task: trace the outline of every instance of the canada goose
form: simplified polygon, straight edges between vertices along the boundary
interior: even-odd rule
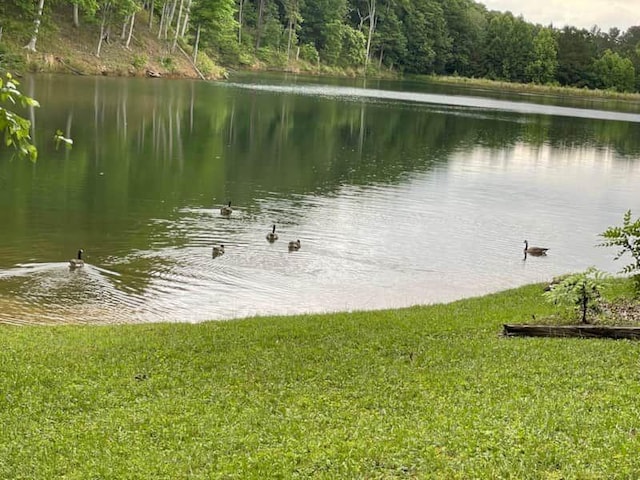
[[[275,223],[273,226],[272,232],[270,232],[266,235],[266,239],[271,243],[275,242],[278,239],[278,235],[275,233],[276,227]]]
[[[300,249],[301,245],[300,239],[295,241],[290,241],[288,245],[289,252],[290,251],[296,251]]]
[[[84,260],[82,259],[82,255],[85,251],[83,249],[79,249],[77,253],[77,258],[72,258],[74,259],[69,260],[69,267],[70,269],[74,269],[79,268],[84,266]]]
[[[224,245],[222,244],[219,246],[214,246],[212,250],[212,257],[215,258],[224,254],[225,252]]]
[[[547,250],[549,250],[548,248],[534,247],[529,247],[528,245],[528,241],[524,239],[524,243],[525,245],[524,249],[525,257],[528,253],[529,254],[533,256],[542,256],[546,255]]]
[[[230,202],[229,200],[228,205],[223,205],[220,210],[220,214],[224,216],[230,216],[233,210],[232,211],[231,204],[231,200]]]

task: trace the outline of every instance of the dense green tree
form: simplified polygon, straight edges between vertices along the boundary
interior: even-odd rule
[[[527,67],[527,75],[530,81],[537,83],[544,84],[551,82],[555,79],[555,74],[558,66],[557,57],[557,43],[550,28],[541,28],[534,39],[533,44],[533,60]]]
[[[336,40],[335,36],[340,30],[337,24],[344,23],[347,12],[347,0],[307,0],[301,6],[301,15],[304,20],[300,30],[300,42],[314,45],[322,57],[332,57],[335,50]],[[334,45],[327,52],[327,43]]]
[[[618,53],[615,53],[610,50],[606,50],[602,56],[594,62],[594,71],[599,88],[612,89],[622,92],[628,92],[633,90],[635,79],[635,71],[633,65],[629,59],[621,57]]]
[[[366,38],[365,69],[370,61],[372,45],[372,41],[377,27],[379,14],[379,9],[382,5],[379,0],[351,0],[351,11],[357,14],[357,27],[365,36]]]
[[[602,31],[599,27],[595,26],[589,31],[595,48],[595,55],[599,57],[607,50],[617,51],[622,33],[618,28],[613,27],[607,32]]]
[[[73,13],[73,23],[75,27],[79,27],[80,23],[80,11],[84,12],[88,16],[92,18],[98,8],[98,0],[70,0],[71,2]]]
[[[520,82],[527,81],[527,66],[534,60],[533,39],[533,28],[521,17],[516,18],[508,11],[507,13],[493,13],[487,29],[484,49],[486,53],[485,63],[486,73],[490,78]]]
[[[331,65],[341,66],[345,67],[352,66],[360,66],[364,63],[366,48],[366,40],[363,33],[339,21],[335,21],[327,26],[325,47],[320,53],[322,59]]]
[[[372,56],[377,56],[378,67],[385,65],[390,68],[402,68],[402,63],[407,54],[407,40],[404,27],[397,14],[398,8],[395,1],[387,1],[378,10],[378,26],[372,40]]]
[[[451,54],[445,68],[445,74],[459,74],[465,76],[473,76],[477,71],[479,45],[483,44],[485,31],[487,26],[486,13],[481,6],[469,0],[451,0],[442,2],[448,30],[451,37]]]
[[[534,59],[534,30],[533,25],[527,22],[521,16],[514,19],[508,58],[504,61],[505,70],[505,74],[510,81],[522,82],[529,81],[526,73],[527,67]]]
[[[362,32],[347,25],[343,25],[342,30],[342,54],[340,60],[340,65],[347,67],[360,66],[365,63],[366,55],[366,49],[367,39]]]
[[[621,36],[619,44],[619,50],[622,55],[630,59],[634,67],[636,73],[635,86],[634,91],[640,91],[640,26],[632,26]]]
[[[291,55],[292,47],[298,43],[298,38],[297,33],[303,20],[300,10],[301,4],[301,0],[282,0],[282,4],[284,12],[284,17],[286,22],[287,40],[287,60],[291,60]]]
[[[404,62],[407,70],[416,73],[443,73],[449,58],[451,46],[451,39],[447,31],[443,10],[439,2],[432,0],[415,0],[404,9],[404,17],[402,21],[406,29],[407,45],[407,55]]]
[[[194,0],[190,10],[190,24],[191,34],[199,40],[195,44],[200,44],[205,48],[214,50],[230,60],[237,58],[238,48],[236,37],[236,33],[238,25],[234,17],[236,7],[235,0]]]
[[[558,67],[556,78],[561,85],[569,85],[579,87],[594,87],[594,76],[592,68],[592,61],[595,55],[596,48],[591,34],[586,29],[578,29],[574,27],[567,26],[560,30],[557,36],[558,50]]]
[[[134,35],[136,13],[143,7],[150,12],[149,29],[157,21],[158,38],[166,40],[172,52],[181,38],[192,43],[194,60],[201,47],[226,64],[248,64],[258,59],[269,65],[282,67],[297,60],[346,68],[366,69],[369,64],[378,68],[391,68],[403,72],[430,74],[449,74],[497,79],[516,82],[558,83],[569,86],[640,91],[640,26],[631,27],[625,32],[613,27],[605,33],[596,26],[589,30],[567,26],[560,30],[533,24],[508,12],[489,11],[477,0],[3,0],[0,4],[0,36],[19,31],[19,43],[29,41],[27,48],[35,50],[39,29],[52,25],[52,12],[68,16],[73,8],[73,24],[79,25],[79,15],[83,13],[87,27],[95,29],[98,40],[95,52],[99,57],[104,40],[113,40],[116,28],[125,47]]]
[[[504,73],[503,62],[508,53],[510,40],[509,38],[513,25],[513,17],[512,13],[504,14],[497,12],[492,12],[489,17],[487,28],[485,35],[485,41],[483,51],[485,52],[483,70],[483,75],[493,79],[506,79]]]

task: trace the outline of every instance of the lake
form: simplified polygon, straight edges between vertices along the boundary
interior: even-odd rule
[[[613,260],[615,250],[596,246],[607,226],[620,225],[626,209],[640,215],[640,107],[597,99],[505,94],[462,86],[448,87],[417,80],[395,81],[332,80],[281,75],[235,75],[223,82],[37,75],[21,79],[21,90],[39,101],[43,107],[22,113],[34,122],[33,137],[41,153],[35,163],[15,158],[5,149],[0,155],[0,323],[23,324],[81,323],[194,322],[262,315],[378,309],[444,302],[506,289],[594,266],[614,274],[629,262]],[[523,257],[523,240],[550,249],[547,257]],[[52,138],[58,128],[74,139],[73,149],[55,148]],[[67,263],[83,247],[86,266],[70,271]],[[279,239],[270,244],[265,237],[275,223]],[[212,258],[212,246],[225,244],[225,255]],[[220,214],[221,206],[230,202],[234,211],[228,218]],[[288,241],[300,239],[301,250],[289,252]]]

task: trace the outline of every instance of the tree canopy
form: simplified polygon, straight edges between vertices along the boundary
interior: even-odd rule
[[[227,66],[247,65],[259,60],[273,67],[289,67],[292,63],[305,61],[318,67],[364,70],[378,69],[417,74],[445,74],[519,82],[551,83],[568,86],[610,89],[620,91],[640,91],[640,26],[632,26],[625,32],[614,27],[605,33],[596,26],[589,30],[568,26],[558,29],[551,25],[534,24],[509,12],[490,11],[482,3],[472,0],[40,0],[36,1],[6,0],[0,8],[3,17],[21,19],[31,25],[27,46],[35,48],[39,28],[46,28],[56,10],[59,14],[74,15],[74,25],[81,21],[96,27],[96,56],[115,28],[122,31],[121,39],[130,38],[135,28],[152,28],[175,49],[177,43],[193,50],[196,62],[198,47]],[[145,8],[150,16],[148,25],[135,24],[136,13]]]

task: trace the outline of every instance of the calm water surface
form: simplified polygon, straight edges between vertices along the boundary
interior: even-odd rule
[[[614,251],[596,247],[599,232],[620,222],[627,208],[640,215],[640,109],[595,100],[506,95],[492,100],[485,91],[412,82],[332,82],[280,76],[238,77],[226,83],[42,76],[23,78],[22,89],[44,105],[30,113],[40,157],[35,164],[0,153],[0,323],[204,321],[257,315],[387,308],[448,301],[549,279],[553,276],[593,265],[613,273],[622,268],[624,261],[613,262]],[[548,257],[522,259],[523,239],[550,248]],[[55,149],[50,138],[59,127],[76,141],[73,150]],[[85,251],[86,267],[70,272],[67,262],[81,246]],[[219,207],[231,200],[234,211],[230,218],[221,217]],[[264,237],[276,223],[279,240],[270,245]],[[226,255],[212,259],[212,245],[224,243]],[[302,249],[289,253],[286,243],[300,238]]]

